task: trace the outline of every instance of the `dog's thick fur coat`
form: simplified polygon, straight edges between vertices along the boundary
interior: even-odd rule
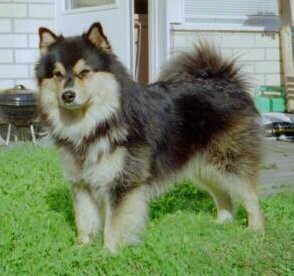
[[[162,74],[158,82],[145,86],[134,82],[113,53],[100,24],[95,22],[88,32],[78,37],[63,38],[44,28],[40,28],[40,46],[42,55],[36,68],[36,73],[40,90],[39,104],[41,116],[49,128],[62,157],[65,175],[71,180],[78,238],[80,243],[89,243],[100,229],[104,226],[104,246],[114,252],[123,245],[136,243],[148,216],[148,201],[154,196],[163,192],[173,183],[178,182],[185,178],[190,178],[211,194],[217,206],[217,221],[224,222],[233,218],[232,199],[241,200],[248,214],[249,228],[263,230],[263,218],[258,201],[257,192],[258,170],[261,152],[261,134],[258,114],[248,93],[246,84],[234,62],[225,60],[211,47],[205,44],[197,47],[193,53],[183,55],[175,59]]]

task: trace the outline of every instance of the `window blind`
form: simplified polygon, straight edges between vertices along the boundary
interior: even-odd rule
[[[278,6],[278,0],[184,0],[184,12],[186,18],[217,17],[239,17],[261,15],[259,16],[270,15],[279,15]]]

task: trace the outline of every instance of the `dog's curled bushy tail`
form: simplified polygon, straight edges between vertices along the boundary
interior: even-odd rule
[[[246,77],[240,71],[240,67],[236,63],[236,59],[234,58],[231,59],[223,57],[217,49],[212,45],[210,45],[206,42],[200,42],[195,48],[192,52],[187,53],[183,53],[178,56],[172,61],[168,65],[166,69],[162,73],[160,77],[160,81],[179,81],[183,80],[204,79],[214,79],[225,80],[236,83],[242,88],[247,88],[248,86],[247,82],[245,81]]]

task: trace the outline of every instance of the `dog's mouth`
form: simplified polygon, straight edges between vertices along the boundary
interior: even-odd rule
[[[63,109],[75,111],[83,110],[87,109],[87,108],[90,104],[90,100],[81,101],[77,100],[71,102],[67,102],[62,100],[59,100],[59,107]]]
[[[61,100],[59,102],[59,106],[64,109],[73,110],[75,110],[83,108],[83,106],[86,104],[82,103],[74,102],[68,103]]]
[[[76,110],[84,108],[85,104],[77,103],[68,103],[60,102],[60,107],[65,109],[72,110]]]

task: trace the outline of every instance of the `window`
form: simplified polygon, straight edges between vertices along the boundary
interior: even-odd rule
[[[185,23],[221,25],[231,25],[248,26],[253,27],[255,26],[273,30],[280,27],[278,4],[278,0],[220,0],[184,0],[184,13]]]
[[[117,0],[67,0],[66,3],[66,10],[82,9],[87,8],[99,7],[108,6],[112,6],[116,5]]]

